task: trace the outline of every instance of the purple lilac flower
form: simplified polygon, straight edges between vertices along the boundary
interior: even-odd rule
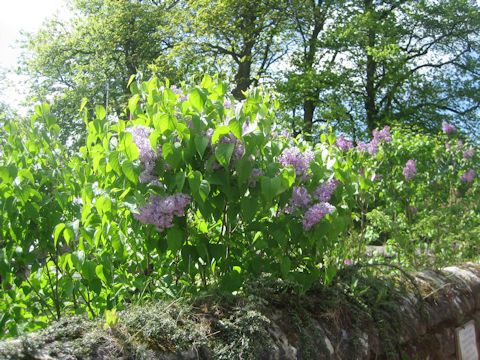
[[[277,158],[280,164],[285,167],[291,164],[294,168],[297,176],[303,175],[307,172],[310,162],[314,159],[315,155],[311,150],[306,150],[303,154],[298,147],[292,147],[284,150],[282,154]]]
[[[353,260],[349,259],[345,259],[344,261],[344,265],[347,266],[353,266],[354,264]]]
[[[296,186],[295,188],[294,186],[292,193],[292,197],[290,203],[293,207],[307,207],[311,204],[312,199],[306,188],[302,186]]]
[[[458,142],[457,143],[460,148],[463,146],[463,141],[462,140],[458,140]]]
[[[211,142],[211,138],[215,130],[212,128],[208,128],[206,132],[205,131],[205,135],[209,137],[210,138],[210,142]]]
[[[173,216],[184,216],[185,207],[190,204],[190,196],[182,193],[174,193],[176,194],[164,198],[160,196],[152,194],[150,197],[149,202],[143,207],[139,207],[139,214],[135,214],[134,216],[137,220],[141,221],[143,225],[150,224],[154,225],[157,231],[161,232],[166,228],[171,228],[173,225]]]
[[[390,126],[386,126],[380,131],[375,129],[372,131],[373,139],[367,144],[361,141],[358,142],[358,150],[361,152],[367,152],[371,155],[375,155],[378,151],[378,146],[382,140],[386,142],[390,142],[392,140],[390,134]]]
[[[468,150],[466,150],[463,154],[463,158],[465,159],[469,159],[473,156],[474,152],[474,149],[472,148]]]
[[[137,125],[133,127],[127,129],[124,131],[131,133],[133,138],[133,142],[136,144],[139,151],[139,158],[142,163],[154,162],[156,158],[156,155],[150,144],[149,137],[153,130],[153,129],[141,125]]]
[[[324,216],[333,212],[335,208],[327,202],[323,202],[316,204],[310,208],[306,211],[303,220],[303,226],[305,231],[309,231],[311,227],[320,221]]]
[[[375,129],[371,132],[375,140],[376,138],[378,143],[380,140],[384,140],[386,142],[391,142],[392,140],[390,134],[390,128],[389,126],[385,126],[381,131],[379,131]]]
[[[410,159],[411,160],[408,160],[405,167],[404,167],[402,172],[405,177],[407,180],[415,176],[416,170],[416,165],[415,161]]]
[[[445,134],[452,134],[456,130],[454,125],[450,124],[449,124],[444,121],[443,123],[442,121],[442,129]]]
[[[476,173],[476,171],[472,169],[473,170],[470,170],[461,175],[460,181],[466,183],[472,183],[475,177]]]
[[[381,180],[383,177],[383,175],[381,174],[376,174],[372,177],[374,178],[371,180],[375,181],[373,182]]]
[[[230,99],[225,99],[223,103],[223,107],[226,109],[231,109],[231,103]]]
[[[314,195],[315,199],[321,202],[329,202],[334,191],[340,182],[340,181],[336,179],[332,179],[330,180],[325,182],[318,186],[314,192]]]
[[[451,150],[451,147],[447,141],[445,144],[445,147],[448,152],[449,151]]]
[[[377,143],[374,138],[371,142],[367,143],[365,143],[361,141],[358,142],[358,146],[357,147],[360,152],[367,152],[371,155],[375,155],[378,151],[377,145],[379,144]]]
[[[161,146],[157,145],[157,153],[153,150],[150,142],[149,137],[153,129],[140,125],[136,125],[135,127],[126,129],[125,131],[131,133],[133,138],[133,141],[136,145],[139,151],[139,159],[142,164],[143,170],[139,177],[139,181],[142,183],[153,183],[154,185],[163,186],[158,180],[158,176],[154,175],[154,170],[157,158],[163,158]],[[166,163],[164,163],[165,169],[168,170],[172,168]]]
[[[353,142],[351,141],[346,140],[343,136],[344,135],[340,135],[338,139],[334,142],[334,145],[344,151],[347,151],[353,147]]]

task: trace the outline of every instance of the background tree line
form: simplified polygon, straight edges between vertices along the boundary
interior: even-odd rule
[[[38,32],[27,36],[24,42],[25,53],[20,71],[30,76],[33,98],[54,103],[53,110],[59,118],[64,137],[76,134],[81,138],[83,126],[77,114],[82,98],[88,98],[90,106],[102,103],[109,113],[122,116],[130,93],[126,83],[133,74],[156,75],[177,84],[198,73],[218,73],[230,80],[232,96],[240,100],[248,88],[262,83],[279,93],[288,126],[295,132],[317,133],[322,125],[331,125],[337,131],[357,140],[369,135],[372,129],[396,122],[437,132],[443,120],[452,123],[475,135],[478,131],[480,96],[479,80],[480,8],[475,0],[242,0],[68,0],[74,16],[68,21],[53,19]]]

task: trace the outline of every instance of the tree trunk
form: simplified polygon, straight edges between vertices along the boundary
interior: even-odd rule
[[[377,127],[377,111],[375,102],[376,98],[375,81],[375,76],[377,64],[375,60],[372,55],[368,53],[368,49],[367,51],[366,76],[366,96],[365,100],[366,120],[367,126],[370,132]],[[375,45],[375,29],[372,27],[375,25],[370,25],[373,26],[368,29],[368,46],[372,49]],[[372,0],[365,0],[365,9],[367,13],[373,11],[372,6]]]
[[[232,92],[233,96],[238,100],[242,100],[246,98],[241,91],[246,91],[252,82],[251,78],[251,51],[249,55],[243,57],[244,60],[242,62],[238,63],[238,67],[237,72],[234,79],[236,87]]]

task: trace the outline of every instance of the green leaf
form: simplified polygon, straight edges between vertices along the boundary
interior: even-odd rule
[[[184,232],[177,228],[172,228],[168,230],[167,235],[167,241],[168,249],[172,251],[173,252],[180,250],[184,242]]]
[[[56,248],[57,244],[58,238],[63,230],[64,230],[65,226],[66,226],[65,223],[60,223],[56,225],[54,232],[54,245]]]
[[[207,74],[205,74],[203,78],[200,86],[203,88],[208,89],[212,83],[212,78]]]
[[[109,154],[109,163],[110,167],[114,170],[116,174],[120,176],[121,174],[121,169],[119,161],[119,155],[118,151],[115,151]]]
[[[67,227],[67,228],[64,229],[63,234],[65,240],[68,246],[70,244],[70,240],[74,238],[76,238],[75,237],[74,233],[72,229]]]
[[[291,268],[291,261],[289,257],[287,256],[283,256],[285,257],[282,257],[280,264],[281,273],[283,278],[286,279],[288,278],[288,275]]]
[[[224,292],[231,293],[235,291],[239,290],[242,285],[243,281],[242,275],[238,272],[236,271],[232,271],[224,275],[220,282],[221,288]]]
[[[195,88],[190,92],[189,96],[189,100],[190,104],[194,107],[197,112],[199,113],[203,110],[206,99],[206,96],[199,89]]]
[[[218,161],[224,168],[228,168],[230,160],[234,150],[235,146],[235,144],[225,144],[221,143],[223,144],[219,144],[215,150],[215,156]]]
[[[136,74],[132,74],[134,75],[131,75],[127,83],[127,87],[126,85],[127,88],[130,87],[131,83],[132,83],[136,76]]]
[[[202,196],[203,201],[205,201],[210,191],[210,185],[208,181],[204,179],[200,182],[199,191],[201,198]]]
[[[333,265],[329,265],[325,270],[324,281],[324,285],[327,286],[331,283],[337,272],[337,268]]]
[[[98,265],[97,265],[95,269],[95,272],[99,279],[103,281],[106,284],[108,284],[108,281],[104,274],[103,269],[104,268],[102,264]]]
[[[183,188],[185,182],[186,176],[184,172],[180,172],[180,173],[175,174],[175,184],[178,192],[180,192],[184,189]]]
[[[281,174],[282,184],[285,189],[285,190],[290,188],[294,184],[296,177],[296,173],[294,168],[292,167],[285,167],[287,168],[283,168]]]
[[[246,183],[249,179],[253,169],[253,166],[250,160],[246,157],[242,157],[241,159],[237,160],[235,168],[237,172],[239,184],[241,184]]]
[[[211,141],[212,145],[215,145],[219,140],[219,139],[225,135],[229,134],[231,130],[230,129],[228,126],[220,126],[218,127],[217,127],[212,135]]]
[[[210,185],[208,181],[203,179],[202,175],[199,171],[195,171],[189,175],[188,179],[190,188],[193,196],[199,203],[204,203],[209,193],[210,189]]]
[[[242,139],[242,129],[240,124],[238,120],[234,119],[230,121],[228,127],[235,137],[240,140]]]
[[[154,125],[155,129],[160,131],[161,134],[165,134],[167,132],[171,132],[175,130],[176,128],[177,121],[175,117],[175,116],[163,113],[161,114],[156,114],[154,120]]]
[[[336,162],[336,158],[331,158],[329,159],[328,159],[326,167],[330,170],[335,164]]]
[[[121,167],[122,169],[123,174],[127,177],[127,179],[136,184],[138,181],[138,179],[133,167],[133,165],[129,162],[124,162]]]
[[[271,202],[274,198],[283,192],[282,187],[282,180],[278,177],[273,178],[267,177],[262,177],[261,180],[261,189],[262,195],[265,199],[267,202]]]
[[[0,166],[0,176],[6,184],[11,184],[16,177],[17,175],[17,169],[14,165],[10,165],[6,167],[4,166]]]
[[[182,151],[181,144],[179,143],[174,143],[172,146],[172,143],[165,143],[162,147],[162,154],[165,159],[168,163],[174,169],[176,169],[181,165],[182,161]]]
[[[203,155],[210,141],[209,137],[207,136],[196,136],[194,139],[196,149],[201,158]]]
[[[106,111],[104,107],[99,105],[96,105],[95,107],[96,117],[97,119],[102,120],[104,119],[106,115]]]
[[[77,271],[80,271],[82,268],[85,262],[85,254],[83,251],[79,250],[80,251],[74,251],[72,254],[71,259],[74,266]]]
[[[243,197],[241,201],[241,211],[242,217],[244,221],[249,222],[253,219],[257,211],[257,199],[253,197]]]

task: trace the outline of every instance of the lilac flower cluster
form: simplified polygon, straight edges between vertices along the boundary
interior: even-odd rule
[[[316,204],[310,208],[306,211],[303,220],[303,226],[305,231],[309,231],[311,227],[320,221],[324,216],[333,212],[335,208],[327,202],[323,202]]]
[[[303,154],[298,147],[292,147],[284,150],[282,154],[277,158],[280,164],[285,167],[291,164],[294,168],[297,176],[305,175],[309,167],[309,164],[315,157],[314,153],[310,150],[306,150]]]
[[[463,156],[464,159],[471,159],[471,157],[472,157],[474,153],[474,149],[472,147],[471,149],[464,151]]]
[[[405,167],[404,167],[402,172],[405,177],[407,180],[415,176],[416,170],[416,164],[414,160],[410,159],[411,160],[408,160]]]
[[[142,164],[143,170],[139,177],[139,181],[142,183],[151,183],[158,186],[163,186],[158,180],[158,176],[154,175],[154,170],[157,158],[163,158],[161,147],[157,145],[157,153],[152,149],[149,137],[153,130],[153,129],[141,125],[137,125],[133,127],[125,130],[132,134],[133,140],[139,151],[139,158]],[[169,168],[168,164],[165,164],[165,168]]]
[[[139,207],[139,213],[134,216],[137,220],[141,221],[143,225],[150,224],[154,225],[157,231],[161,232],[166,228],[171,228],[173,225],[173,216],[184,216],[185,207],[190,204],[190,196],[182,193],[174,193],[176,194],[164,198],[160,196],[152,194],[150,197],[149,202],[143,207]]]
[[[343,136],[344,135],[340,135],[338,139],[337,138],[333,145],[337,146],[340,149],[344,151],[347,151],[353,147],[353,142],[351,141],[346,140]]]
[[[472,183],[475,177],[476,173],[476,171],[472,169],[473,170],[470,170],[461,175],[460,180],[461,182],[468,183]]]
[[[378,151],[378,146],[382,140],[386,142],[390,142],[392,140],[390,134],[390,128],[389,126],[385,126],[381,131],[376,130],[376,129],[372,131],[373,138],[369,144],[365,143],[361,141],[358,142],[358,150],[361,152],[367,152],[371,155],[375,155]]]
[[[329,202],[334,191],[340,182],[340,181],[334,178],[321,184],[314,192],[314,195],[315,199],[321,202]]]
[[[450,124],[449,124],[444,121],[443,123],[442,121],[442,129],[444,133],[448,135],[454,133],[456,129],[454,125]]]
[[[300,207],[305,208],[309,206],[312,200],[312,199],[306,188],[302,186],[297,186],[293,188],[291,201],[290,204],[294,207]]]

